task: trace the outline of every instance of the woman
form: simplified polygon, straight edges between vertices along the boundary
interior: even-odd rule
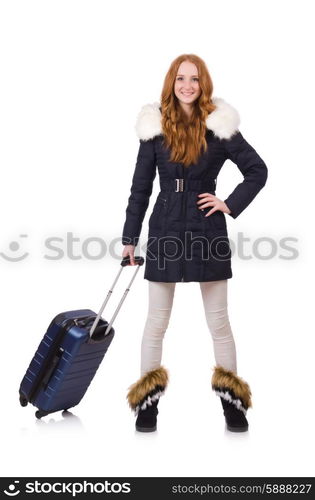
[[[159,398],[164,393],[168,383],[168,372],[161,364],[163,338],[169,322],[176,282],[199,282],[208,326],[212,336],[216,363],[211,380],[211,387],[220,398],[228,430],[240,432],[248,430],[247,409],[252,406],[250,386],[237,375],[236,350],[227,310],[227,280],[232,277],[230,248],[225,215],[237,218],[251,202],[267,181],[267,167],[255,150],[244,138],[238,128],[240,120],[237,111],[221,98],[212,98],[213,85],[205,63],[197,55],[183,54],[173,61],[166,75],[161,96],[161,103],[146,104],[139,113],[136,128],[140,143],[122,235],[123,257],[129,256],[131,265],[134,265],[134,249],[137,244],[152,190],[157,165],[160,179],[160,190],[150,217],[144,276],[149,286],[149,308],[141,345],[141,369],[140,378],[130,386],[127,396],[129,404],[137,416],[136,430],[146,432],[156,430]],[[224,201],[215,196],[216,179],[222,166],[227,158],[235,163],[245,178]]]

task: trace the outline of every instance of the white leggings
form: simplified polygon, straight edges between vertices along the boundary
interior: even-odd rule
[[[213,340],[214,352],[216,364],[221,366],[227,370],[231,370],[237,373],[236,353],[235,344],[228,316],[227,301],[227,285],[228,279],[215,281],[199,282],[207,324]],[[164,335],[168,326],[172,308],[176,282],[156,282],[148,280],[149,290],[149,301],[148,314],[145,325],[142,339],[141,350],[141,377],[148,371],[158,368],[160,366],[162,357],[162,347]]]

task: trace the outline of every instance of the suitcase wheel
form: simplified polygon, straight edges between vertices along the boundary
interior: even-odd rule
[[[40,418],[49,414],[49,412],[46,412],[41,410],[37,410],[35,414],[35,415],[37,419],[42,419]]]
[[[23,407],[27,406],[28,402],[28,401],[24,396],[20,394],[19,401],[21,406]]]

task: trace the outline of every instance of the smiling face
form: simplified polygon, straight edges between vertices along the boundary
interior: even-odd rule
[[[174,92],[184,110],[187,111],[191,108],[192,103],[199,97],[201,90],[200,91],[198,72],[196,65],[188,61],[183,61],[179,66],[174,85]]]

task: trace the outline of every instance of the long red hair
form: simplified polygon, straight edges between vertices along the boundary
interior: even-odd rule
[[[170,161],[179,162],[183,163],[186,167],[192,164],[196,164],[201,153],[207,151],[207,143],[205,137],[206,129],[206,125],[205,121],[207,117],[216,107],[212,102],[213,83],[205,63],[201,58],[194,54],[182,54],[175,59],[171,64],[164,81],[161,97],[162,130],[164,137],[164,145],[170,148],[171,152]],[[182,109],[174,92],[174,85],[179,66],[184,61],[189,61],[197,66],[200,90],[200,95],[193,104],[193,112],[189,119]]]

